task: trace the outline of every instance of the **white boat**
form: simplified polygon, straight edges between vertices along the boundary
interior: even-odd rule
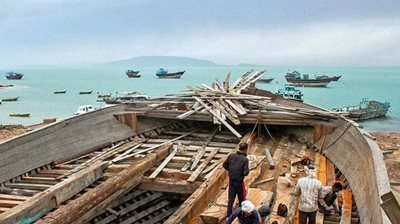
[[[93,105],[81,105],[83,106],[79,106],[77,110],[74,114],[75,115],[79,115],[93,111],[97,110],[96,109]]]

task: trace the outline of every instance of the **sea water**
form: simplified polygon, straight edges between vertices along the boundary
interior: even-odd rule
[[[231,83],[251,68],[242,66],[218,66],[214,67],[172,67],[168,68],[170,72],[186,70],[181,79],[158,79],[155,74],[158,68],[154,67],[138,68],[129,69],[140,70],[141,78],[127,78],[124,69],[110,68],[75,68],[41,69],[17,69],[16,71],[24,74],[23,80],[7,80],[5,76],[6,70],[0,70],[0,84],[11,84],[15,86],[0,89],[0,99],[15,97],[19,97],[18,102],[3,102],[0,106],[0,124],[18,124],[29,125],[39,123],[46,118],[55,118],[59,120],[71,117],[79,105],[93,105],[97,107],[104,107],[104,102],[98,102],[97,94],[110,94],[114,96],[122,92],[133,91],[138,91],[153,97],[161,96],[186,90],[188,86],[194,87],[203,84],[210,85],[215,80],[223,81],[227,73],[231,71]],[[329,109],[347,106],[358,105],[362,98],[392,103],[387,117],[360,122],[363,127],[370,131],[400,131],[400,68],[392,67],[378,68],[322,67],[267,67],[251,67],[256,70],[268,70],[264,78],[275,78],[270,84],[261,84],[257,83],[257,87],[274,92],[283,87],[286,82],[284,76],[288,70],[297,70],[303,73],[309,73],[311,78],[318,73],[325,73],[329,75],[343,75],[339,81],[330,83],[327,88],[310,87],[300,88],[304,93],[304,102],[310,104]],[[9,113],[31,113],[29,118],[10,117]],[[80,95],[79,91],[94,91],[89,95]],[[54,91],[66,90],[66,94],[54,94]]]

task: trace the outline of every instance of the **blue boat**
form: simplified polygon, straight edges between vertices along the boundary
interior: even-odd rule
[[[22,79],[23,75],[24,74],[13,72],[7,72],[6,74],[6,78],[10,80],[18,80]]]
[[[289,99],[298,101],[303,102],[302,95],[303,97],[303,95],[302,91],[295,88],[295,86],[287,85],[285,85],[285,88],[281,89],[278,90],[277,94],[278,94],[285,98],[285,99]]]
[[[186,71],[182,71],[171,73],[169,73],[167,69],[161,68],[156,72],[156,76],[159,78],[172,78],[176,79],[181,78],[181,77],[184,73]]]

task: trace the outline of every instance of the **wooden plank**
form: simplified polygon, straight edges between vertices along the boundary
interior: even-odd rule
[[[16,206],[24,202],[20,201],[12,200],[0,199],[0,207],[2,207],[11,208]]]
[[[225,100],[225,102],[226,102],[235,110],[241,115],[246,115],[247,113],[245,109],[239,102],[230,100]]]
[[[243,136],[240,134],[231,126],[224,120],[219,116],[206,104],[200,99],[199,98],[194,96],[193,98],[201,104],[215,117],[230,130],[233,134],[239,138],[240,138]]]
[[[327,159],[326,162],[326,170],[327,180],[327,184],[328,186],[332,186],[335,182],[336,175],[335,174],[335,168],[333,163]]]
[[[400,222],[400,207],[399,203],[393,193],[392,191],[381,196],[381,198],[383,202],[381,205],[381,206],[387,215],[390,221],[394,224],[394,223],[399,224]]]
[[[213,100],[207,100],[207,102],[208,102],[216,108],[218,112],[220,112],[225,116],[229,118],[235,125],[239,125],[240,123],[240,121],[236,114],[231,114],[230,110],[225,109],[223,106]]]
[[[215,148],[205,160],[192,174],[188,179],[187,181],[190,182],[194,182],[201,173],[203,170],[207,165],[213,158],[218,152],[219,149],[217,148],[216,150]]]
[[[153,191],[168,192],[182,194],[191,194],[194,192],[200,187],[201,183],[199,182],[190,183],[185,180],[178,180],[174,179],[162,178],[159,177],[154,180],[146,177],[143,177],[141,184],[139,186],[140,189],[148,190],[149,191]]]
[[[202,106],[197,106],[199,107],[194,108],[196,109],[190,110],[176,117],[179,119],[182,119],[187,117],[198,111],[199,111],[205,107]]]
[[[19,201],[24,201],[30,198],[31,197],[24,196],[14,195],[4,194],[0,194],[0,199],[14,200]]]
[[[272,157],[269,149],[268,148],[264,148],[264,150],[266,157],[268,161],[269,169],[274,169],[275,167],[275,163]]]
[[[105,164],[101,162],[96,162],[87,168],[76,173],[66,180],[55,185],[48,189],[47,191],[41,192],[37,194],[29,200],[23,203],[4,213],[0,214],[0,219],[6,223],[17,223],[29,217],[35,217],[39,216],[44,215],[44,213],[54,208],[63,202],[67,200],[82,190],[87,187],[103,175]]]
[[[321,182],[323,186],[326,186],[327,184],[327,172],[326,165],[327,165],[326,161],[326,157],[322,155],[320,155],[319,158],[319,165],[317,177]]]
[[[342,191],[343,197],[342,213],[341,217],[340,222],[340,224],[350,224],[351,222],[352,203],[352,194],[349,190],[345,189]]]
[[[157,176],[162,170],[170,161],[175,155],[177,152],[177,148],[175,148],[163,162],[158,167],[149,177],[151,179],[155,179]]]
[[[19,183],[10,183],[5,185],[5,186],[11,188],[23,189],[30,190],[34,190],[41,191],[45,190],[49,188],[54,185],[41,184],[37,184]]]
[[[191,171],[192,170],[196,167],[198,163],[205,153],[206,150],[205,150],[207,146],[212,140],[216,135],[217,134],[220,127],[217,127],[212,133],[204,144],[195,156],[194,155],[193,162],[191,167]],[[211,153],[212,155],[215,151],[215,149],[211,151]],[[219,148],[218,150],[216,152],[218,152]],[[215,155],[217,153],[213,154]]]

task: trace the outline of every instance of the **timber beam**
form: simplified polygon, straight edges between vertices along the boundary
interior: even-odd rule
[[[139,189],[141,189],[151,191],[155,191],[166,192],[184,194],[191,194],[197,190],[200,186],[202,182],[197,182],[191,183],[187,181],[183,180],[170,179],[166,178],[160,178],[158,177],[154,180],[148,177],[143,177],[141,184],[139,185]]]

